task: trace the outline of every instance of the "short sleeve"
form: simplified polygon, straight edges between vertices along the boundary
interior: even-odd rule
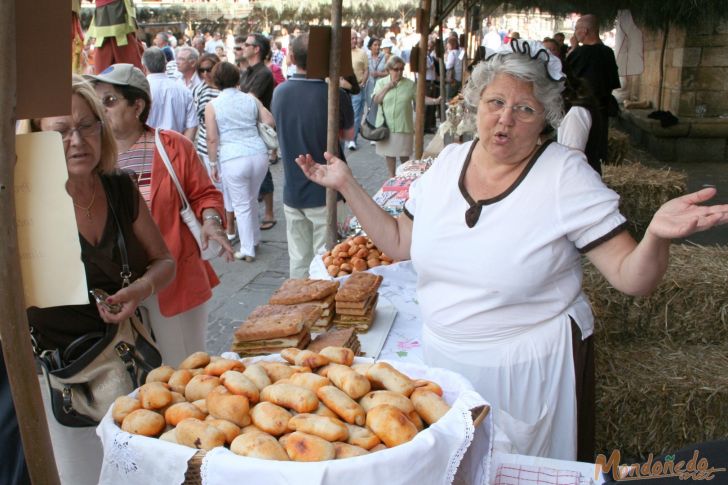
[[[408,191],[408,199],[405,203],[404,208],[404,214],[413,220],[416,214],[417,202],[426,190],[429,181],[433,177],[437,178],[436,174],[438,165],[441,160],[449,157],[452,151],[461,145],[455,144],[450,144],[443,149],[433,163],[429,170],[420,177],[412,182]]]
[[[588,164],[584,155],[580,152],[569,150],[567,155],[559,182],[557,197],[558,217],[568,239],[573,242],[580,252],[586,252],[626,229],[626,219],[619,211],[619,195],[604,184],[599,176]]]
[[[592,123],[591,115],[587,109],[582,107],[574,106],[567,113],[558,128],[558,143],[577,150],[584,151],[586,147]]]
[[[198,120],[191,92],[185,88],[186,117],[186,124],[185,122],[186,129],[193,128],[198,126]]]

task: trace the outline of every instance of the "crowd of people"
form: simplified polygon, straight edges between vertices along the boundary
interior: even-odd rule
[[[415,83],[407,69],[415,42],[403,46],[398,32],[388,31],[380,38],[366,31],[351,33],[353,75],[340,79],[338,149],[327,153],[328,83],[306,77],[312,55],[307,32],[296,32],[272,40],[258,33],[233,38],[231,50],[219,32],[177,39],[161,31],[136,63],[94,60],[94,72],[73,78],[72,111],[70,115],[32,120],[32,130],[60,132],[69,176],[66,190],[72,198],[89,288],[104,288],[122,312],[113,314],[90,299],[88,305],[28,309],[29,321],[41,348],[62,348],[85,332],[118,322],[139,310],[154,332],[165,363],[176,366],[186,355],[205,348],[208,302],[219,279],[178,215],[182,202],[173,181],[177,177],[193,211],[202,222],[202,245],[217,241],[226,260],[254,261],[262,231],[275,226],[271,164],[283,163],[283,199],[291,278],[305,278],[316,251],[324,246],[327,226],[326,187],[339,191],[377,246],[398,260],[411,259],[418,274],[418,293],[423,315],[422,343],[427,364],[459,371],[496,407],[496,421],[518,453],[570,459],[592,459],[594,429],[593,318],[581,288],[581,257],[584,253],[615,287],[629,294],[644,294],[655,288],[666,270],[670,240],[728,221],[728,207],[700,205],[716,193],[711,188],[668,202],[657,213],[639,244],[628,235],[616,194],[604,185],[598,173],[606,154],[606,130],[613,107],[611,91],[619,85],[613,55],[599,41],[598,19],[587,14],[578,21],[570,48],[558,34],[541,42],[521,40],[515,31],[505,44],[488,32],[468,80],[465,53],[459,35],[428,39],[425,131],[435,131],[439,100],[459,96],[477,112],[476,140],[446,148],[428,172],[412,186],[403,216],[393,220],[357,183],[346,164],[346,152],[359,149],[359,126],[368,109],[378,108],[376,124],[387,123],[391,135],[375,147],[393,177],[397,158],[406,162],[413,154]],[[44,393],[51,436],[62,483],[95,483],[101,467],[101,446],[92,428],[68,428],[56,422]],[[258,131],[261,123],[277,129],[278,149],[269,148]],[[128,286],[118,279],[122,252],[130,254],[131,274]],[[119,248],[119,232],[127,244]],[[445,93],[438,91],[444,75]]]

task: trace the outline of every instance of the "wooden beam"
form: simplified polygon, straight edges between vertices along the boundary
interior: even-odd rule
[[[426,92],[426,62],[428,47],[428,33],[429,29],[424,24],[416,26],[420,32],[419,48],[418,53],[418,71],[416,101],[415,132],[415,159],[421,159],[424,149],[424,137],[426,106],[425,104]],[[431,0],[422,0],[422,14],[420,18],[429,23],[431,4]]]
[[[331,8],[331,49],[329,55],[328,113],[327,138],[327,152],[338,155],[339,149],[339,75],[340,70],[339,63],[341,48],[342,0],[333,0]],[[337,242],[338,235],[337,220],[337,191],[327,188],[326,193],[327,221],[327,249],[331,249]]]
[[[2,118],[0,133],[0,221],[2,221],[0,235],[0,277],[0,329],[3,351],[30,477],[33,483],[55,485],[60,483],[56,470],[52,447],[45,416],[31,345],[25,306],[18,250],[14,187],[15,147],[15,121],[17,84],[16,44],[16,1],[0,1],[0,45],[6,46],[0,59],[0,111]]]

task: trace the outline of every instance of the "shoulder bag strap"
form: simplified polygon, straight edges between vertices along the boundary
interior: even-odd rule
[[[159,135],[160,131],[158,127],[155,131],[155,141],[156,147],[165,165],[182,201],[182,210],[189,208],[189,203],[182,188],[166,151],[162,143]]]
[[[113,218],[117,228],[117,244],[119,249],[121,260],[121,268],[120,275],[122,279],[122,289],[130,284],[130,279],[132,275],[129,264],[127,251],[124,237],[121,225],[114,209],[105,179],[101,177],[102,184],[107,195],[107,201],[109,212]]]

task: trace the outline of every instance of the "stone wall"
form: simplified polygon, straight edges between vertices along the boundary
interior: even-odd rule
[[[664,61],[662,93],[662,105],[658,107],[661,53],[666,32],[643,29],[644,55],[645,70],[641,75],[628,77],[626,86],[630,100],[651,100],[653,107],[671,111],[679,117],[687,117],[696,116],[696,106],[705,105],[705,117],[714,117],[728,113],[728,21],[699,24],[689,31],[671,26],[668,32]]]

